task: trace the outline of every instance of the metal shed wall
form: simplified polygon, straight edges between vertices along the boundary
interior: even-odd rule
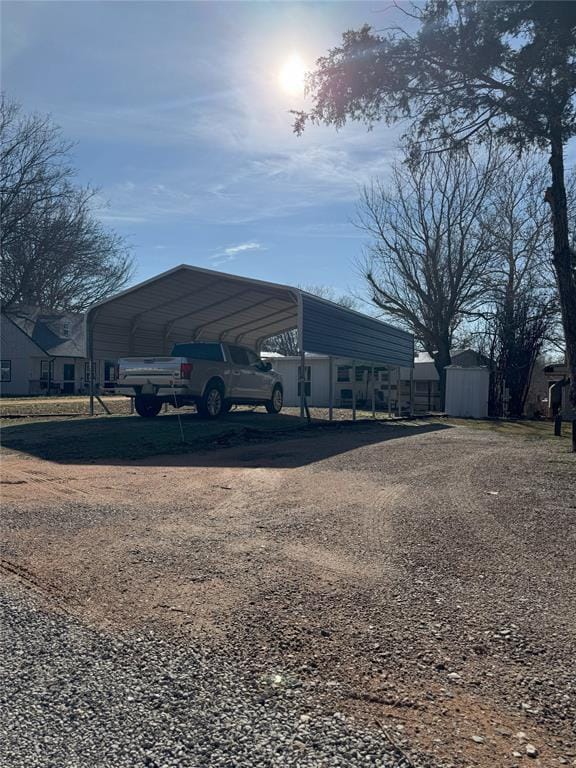
[[[307,352],[313,352],[338,357],[412,368],[414,359],[414,339],[411,334],[388,324],[354,311],[339,306],[309,294],[302,292],[302,319],[303,349]]]

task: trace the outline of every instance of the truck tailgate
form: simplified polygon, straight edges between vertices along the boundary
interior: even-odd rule
[[[147,379],[154,377],[171,377],[180,376],[180,367],[182,359],[173,357],[154,357],[152,358],[125,358],[119,360],[119,379],[138,377],[143,377]]]

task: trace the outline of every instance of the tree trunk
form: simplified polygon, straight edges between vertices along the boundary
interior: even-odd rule
[[[576,258],[570,246],[566,193],[564,178],[564,167],[562,133],[561,121],[557,120],[551,124],[551,155],[549,161],[552,173],[552,185],[546,190],[545,200],[549,203],[552,215],[554,248],[553,249],[553,262],[555,269],[565,338],[567,366],[571,382],[570,387],[570,402],[576,410]]]

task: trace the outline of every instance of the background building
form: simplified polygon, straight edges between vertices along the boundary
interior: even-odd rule
[[[78,313],[68,313],[45,311],[37,307],[20,306],[2,314],[0,322],[1,330],[2,379],[0,392],[5,395],[76,394],[87,394],[89,390],[90,372],[85,350],[85,315]],[[94,374],[97,387],[105,387],[114,380],[116,361],[95,361]]]
[[[371,395],[372,367],[358,362],[355,373],[353,361],[333,358],[334,408],[351,407],[355,390],[357,407],[371,409]],[[410,409],[410,369],[374,366],[375,402],[377,409],[406,414]],[[416,355],[413,379],[415,413],[439,412],[440,406],[439,377],[431,357],[425,353]],[[328,407],[330,392],[330,357],[322,355],[307,354],[306,358],[305,377],[305,393],[310,407]],[[300,356],[289,357],[271,353],[263,353],[273,364],[274,368],[283,376],[285,405],[295,406],[299,405],[300,387],[299,380]],[[466,349],[452,351],[452,365],[471,369],[487,365],[488,360],[474,350]]]
[[[1,362],[0,375],[0,395],[26,395],[40,391],[40,383],[42,372],[50,362],[50,356],[36,343],[14,322],[7,315],[2,314],[0,321]]]

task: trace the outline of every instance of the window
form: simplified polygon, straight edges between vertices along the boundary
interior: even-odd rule
[[[0,369],[1,373],[0,380],[3,382],[11,382],[11,360],[1,360],[1,367]]]
[[[192,342],[188,343],[181,343],[175,344],[170,355],[177,357],[187,357],[198,360],[224,361],[221,344],[215,343]]]
[[[41,360],[41,368],[40,379],[43,383],[53,379],[54,365],[53,361],[45,360]]]
[[[304,385],[304,393],[306,397],[311,397],[311,366],[304,366],[304,376],[305,380]],[[298,398],[301,394],[301,386],[302,368],[300,365],[298,368]]]
[[[86,383],[90,383],[90,362],[85,362],[84,369],[84,379]],[[94,381],[97,377],[97,366],[96,362],[92,362],[92,366]]]
[[[246,350],[248,358],[249,364],[252,366],[257,365],[261,365],[261,361],[259,357],[253,352],[250,350]]]
[[[363,368],[356,368],[356,382],[363,382],[364,380],[365,373],[367,369]]]
[[[70,338],[70,323],[67,321],[62,321],[61,324],[61,337],[64,338]]]
[[[248,366],[249,364],[249,359],[247,350],[241,347],[234,346],[229,347],[231,359],[233,363],[237,365]]]
[[[106,383],[115,381],[116,377],[116,362],[107,360],[104,363],[104,382]]]
[[[337,382],[350,382],[350,366],[338,366],[337,371]]]

